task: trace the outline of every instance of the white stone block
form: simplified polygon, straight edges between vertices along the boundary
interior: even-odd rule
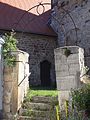
[[[61,110],[60,108],[61,111],[65,110],[65,101],[70,99],[69,98],[70,91],[58,91],[58,97],[59,103]]]
[[[66,76],[64,77],[57,77],[57,89],[60,90],[70,90],[72,88],[77,88],[77,81],[75,76]]]
[[[68,63],[67,62],[67,57],[65,55],[61,55],[59,54],[55,56],[55,64],[59,64],[57,63],[62,64]]]
[[[78,63],[79,65],[79,55],[77,54],[70,54],[72,55],[68,56],[67,61],[68,65],[70,63]]]
[[[55,57],[56,61],[60,61],[62,56],[61,54],[55,54]]]
[[[56,78],[61,77],[69,76],[69,74],[70,76],[69,71],[60,71],[62,72],[56,71]]]
[[[80,67],[79,64],[70,64],[69,67],[69,71],[70,75],[76,75],[77,70],[79,72],[80,71]]]
[[[58,64],[57,63],[55,67],[56,71],[62,72],[67,71],[68,71],[68,65],[62,64],[64,65]]]

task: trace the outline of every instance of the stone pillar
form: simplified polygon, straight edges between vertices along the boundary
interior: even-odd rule
[[[3,94],[3,81],[2,83],[3,79],[3,67],[2,54],[2,45],[4,42],[4,41],[0,36],[0,120],[2,117],[1,113],[2,114],[1,110],[2,112],[2,99],[3,97],[2,98]]]
[[[16,101],[17,97],[17,92],[18,88],[16,84],[17,84],[17,70],[16,69],[18,68],[14,67],[10,67],[6,66],[4,68],[4,86],[3,90],[4,88],[3,93],[3,117],[9,119],[13,116],[12,115],[11,112],[12,114],[12,109],[16,109],[17,107],[17,103],[16,105],[17,99]],[[15,106],[12,108],[12,104],[14,103]],[[16,90],[15,89],[15,94],[14,91],[14,86]],[[13,98],[13,102],[12,101]]]
[[[69,95],[71,88],[75,89],[81,86],[80,77],[81,70],[84,65],[84,53],[83,49],[76,46],[66,46],[68,47],[63,47],[55,49],[54,54],[55,52],[55,61],[56,77],[57,87],[59,98],[59,102],[61,110],[65,109],[64,108],[64,102],[67,100],[69,100]]]
[[[3,87],[4,85],[3,90],[3,115],[5,119],[9,119],[9,120],[13,119],[13,118],[16,113],[20,108],[21,106],[22,101],[23,103],[24,98],[27,93],[28,87],[29,89],[29,85],[28,78],[30,73],[29,72],[29,68],[28,59],[29,55],[28,54],[24,52],[19,50],[20,51],[15,51],[18,52],[14,54],[16,54],[16,65],[12,67],[8,66],[4,66],[4,77],[3,79],[4,83]]]

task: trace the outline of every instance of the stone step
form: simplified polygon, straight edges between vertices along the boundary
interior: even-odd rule
[[[33,96],[35,97],[31,97],[33,98],[29,100],[31,101],[27,101],[25,102],[24,100],[24,102],[21,109],[20,108],[19,115],[19,119],[17,120],[56,120],[56,114],[55,105],[59,104],[58,103],[58,98],[56,97],[51,97],[37,96]]]
[[[51,120],[50,118],[44,117],[33,117],[23,116],[19,116],[18,120]],[[53,120],[55,119],[51,119]]]
[[[37,103],[25,102],[27,103],[23,103],[22,108],[26,109],[39,110],[43,111],[52,110],[53,108],[53,106],[49,104],[43,103]]]
[[[31,102],[38,103],[47,103],[53,105],[57,105],[58,103],[58,97],[50,97],[38,96],[34,96],[31,98]]]
[[[43,111],[37,110],[33,110],[29,109],[31,110],[27,109],[22,109],[19,114],[21,117],[21,115],[24,116],[37,117],[44,117],[51,118],[55,117],[56,119],[56,114],[55,110],[49,111]]]

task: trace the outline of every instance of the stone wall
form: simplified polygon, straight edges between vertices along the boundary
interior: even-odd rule
[[[29,70],[28,59],[29,55],[26,53],[22,51],[18,51],[17,60],[16,58],[17,63],[16,61],[16,66],[12,67],[5,66],[4,71],[4,76],[3,87],[4,85],[3,92],[3,109],[4,117],[8,119],[18,111],[21,106],[21,102],[22,103],[27,92],[27,90],[29,87],[29,80],[28,82]]]
[[[31,74],[30,79],[30,85],[41,85],[40,74],[40,62],[45,61],[43,60],[48,60],[51,64],[51,68],[50,72],[51,82],[52,86],[55,82],[55,72],[54,57],[54,50],[56,47],[56,37],[55,37],[40,35],[25,33],[18,33],[17,32],[16,37],[18,41],[18,45],[19,49],[20,49],[27,52],[28,54],[29,52],[30,58],[29,57],[30,70]]]
[[[54,6],[53,11],[54,11],[52,15],[59,21],[58,23],[55,19],[52,21],[52,25],[54,29],[55,29],[58,34],[58,42],[59,46],[61,46],[68,45],[66,46],[76,45],[83,48],[84,50],[85,48],[85,57],[86,61],[85,61],[87,66],[90,67],[90,0],[60,0],[56,1],[58,0],[53,0],[53,4],[53,5],[56,5],[56,6]],[[54,4],[54,3],[58,3],[56,4],[58,5]],[[76,29],[75,27],[76,25]],[[77,30],[77,34],[76,32]]]
[[[58,91],[59,101],[60,107],[63,111],[64,107],[64,102],[67,100],[69,100],[69,95],[71,88],[75,89],[80,87],[81,85],[80,79],[80,75],[82,72],[82,70],[84,66],[84,53],[83,49],[76,46],[71,47],[69,46],[67,47],[63,47],[55,49],[55,63],[56,75],[57,89],[59,92]],[[71,52],[67,52],[69,53],[71,54],[67,54],[66,50],[67,51],[69,50]]]

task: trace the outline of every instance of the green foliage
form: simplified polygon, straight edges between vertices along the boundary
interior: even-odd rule
[[[71,53],[71,51],[67,48],[65,48],[64,53],[67,58]]]
[[[71,94],[72,96],[72,103],[74,107],[75,105],[78,111],[84,110],[89,111],[90,111],[90,85],[86,85],[81,88],[76,90],[72,90]]]
[[[26,96],[25,101],[29,101],[33,98],[31,97],[38,96],[46,96],[44,97],[48,96],[47,97],[49,96],[54,97],[58,96],[58,94],[57,90],[48,90],[44,89],[46,90],[40,89],[36,87],[38,89],[31,88],[28,90],[27,97]]]
[[[74,90],[73,88],[71,91],[71,93],[72,103],[70,99],[70,101],[65,101],[65,111],[63,111],[59,114],[61,114],[61,120],[90,120],[90,85],[85,85],[80,88]],[[65,114],[66,112],[66,116]]]
[[[88,73],[90,69],[86,66],[83,67],[81,73],[82,71],[82,76],[81,77],[85,76],[83,75],[88,75]]]
[[[5,65],[11,66],[15,65],[15,61],[16,59],[15,55],[13,55],[12,56],[11,51],[16,51],[17,50],[16,43],[16,39],[14,37],[15,33],[13,32],[9,33],[11,34],[5,34],[4,38],[5,42],[5,44],[3,46],[3,54]]]
[[[31,116],[29,117],[33,116],[33,110],[31,109],[27,109],[27,111],[24,111],[22,115],[25,116]]]

